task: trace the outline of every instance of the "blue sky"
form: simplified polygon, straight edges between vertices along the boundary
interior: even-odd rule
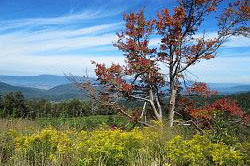
[[[112,42],[116,39],[115,34],[123,28],[122,12],[138,11],[144,6],[147,18],[153,18],[155,13],[164,7],[173,8],[176,4],[176,0],[0,0],[0,48],[1,52],[0,57],[0,75],[28,75],[51,74],[61,75],[64,73],[71,73],[75,75],[82,75],[87,67],[90,74],[94,76],[93,67],[90,63],[90,60],[106,63],[116,62],[123,63],[123,58],[122,53],[117,50],[112,46]],[[208,82],[225,82],[250,83],[250,39],[240,37],[230,39],[220,50],[217,58],[209,61],[204,61],[190,69],[190,79]],[[209,36],[215,35],[216,28],[216,24],[212,19],[208,23],[203,26]]]

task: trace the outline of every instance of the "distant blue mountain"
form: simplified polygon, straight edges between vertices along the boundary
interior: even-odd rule
[[[26,98],[33,99],[40,99],[42,98],[54,101],[66,100],[67,99],[78,98],[83,99],[87,97],[88,95],[88,93],[83,91],[81,91],[78,89],[72,84],[67,84],[59,85],[55,87],[48,90],[44,90],[35,88],[26,87],[14,86],[6,83],[0,82],[0,95],[3,95],[10,92],[22,92],[22,93]]]
[[[217,91],[220,92],[222,94],[236,94],[246,92],[250,92],[250,85],[239,85],[235,86],[226,88],[222,88]]]
[[[20,91],[33,91],[33,93],[38,95],[39,96],[51,96],[55,96],[60,94],[63,95],[67,94],[71,96],[74,96],[74,94],[79,97],[80,93],[76,88],[72,86],[71,82],[64,76],[48,75],[40,75],[38,76],[0,76],[0,82],[2,82],[0,85],[0,90],[3,89],[0,92],[9,91],[16,91],[19,89],[23,89]],[[208,83],[208,84],[212,90],[216,90],[217,91],[221,94],[233,94],[250,91],[250,85],[246,85],[238,83]],[[91,78],[92,83],[93,83],[97,86],[99,85],[95,80],[94,78]],[[194,82],[191,81],[187,81],[188,85],[190,85]],[[77,80],[84,79],[84,78],[79,77],[75,77]],[[6,83],[13,87],[6,88],[7,87]],[[26,89],[23,87],[28,87],[32,89]],[[167,87],[166,87],[162,89],[167,89]],[[5,91],[4,88],[2,87],[5,87]]]
[[[2,95],[8,92],[19,92],[19,91],[23,93],[26,97],[31,97],[36,96],[38,98],[44,96],[46,90],[43,90],[35,88],[24,87],[14,86],[6,83],[0,82],[0,95]]]
[[[239,83],[208,83],[209,87],[215,90],[220,90],[221,89],[228,88],[236,86],[243,85]]]
[[[250,86],[250,85],[244,85],[237,83],[208,83],[209,87],[213,90],[219,92],[221,94],[231,94],[235,93],[244,92],[250,91],[250,89],[246,88],[243,87],[246,86]],[[235,89],[235,87],[238,87],[239,86],[238,90]],[[236,90],[233,90],[234,89]]]
[[[15,86],[29,87],[41,89],[49,89],[56,86],[64,84],[70,83],[66,77],[65,76],[47,75],[40,75],[38,76],[0,76],[0,81]]]

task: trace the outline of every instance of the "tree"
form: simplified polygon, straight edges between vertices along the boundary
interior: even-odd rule
[[[202,60],[208,60],[214,58],[218,50],[229,37],[236,35],[243,35],[249,37],[249,28],[246,23],[250,17],[250,9],[246,1],[236,1],[233,3],[227,3],[228,7],[223,12],[219,14],[218,21],[218,32],[216,37],[207,39],[205,31],[201,36],[199,29],[207,16],[216,11],[223,0],[179,0],[178,5],[172,13],[166,8],[157,14],[156,19],[147,20],[144,15],[144,10],[137,13],[124,14],[125,28],[122,32],[117,33],[118,41],[113,45],[124,53],[126,66],[122,66],[118,64],[112,64],[109,68],[104,64],[93,62],[96,66],[96,74],[100,82],[106,88],[105,95],[112,99],[120,97],[139,100],[144,102],[143,108],[139,117],[139,120],[146,116],[146,108],[151,111],[157,120],[162,121],[163,109],[164,104],[161,98],[169,94],[168,109],[168,118],[169,126],[172,127],[174,122],[174,115],[176,103],[176,98],[178,91],[181,87],[181,79],[186,80],[186,73],[190,66],[194,65]],[[160,40],[159,44],[156,46],[150,46],[150,40],[157,35]],[[170,87],[168,93],[161,89],[166,86]],[[114,99],[110,102],[114,104]],[[164,66],[162,69],[160,66]]]
[[[153,112],[154,116],[157,120],[162,121],[162,105],[160,99],[162,94],[160,90],[165,84],[164,76],[160,71],[160,69],[157,63],[157,59],[155,58],[156,50],[155,48],[149,48],[149,42],[148,38],[152,33],[154,28],[155,20],[147,21],[144,16],[144,12],[143,10],[137,14],[132,13],[128,15],[124,14],[124,19],[126,22],[126,28],[124,32],[116,34],[119,38],[117,42],[114,46],[117,47],[124,52],[126,64],[126,66],[121,66],[118,64],[113,64],[109,67],[106,67],[104,64],[94,63],[96,66],[96,74],[101,83],[108,89],[108,91],[116,94],[116,97],[119,96],[125,97],[129,99],[133,99],[140,100],[144,102],[144,104],[139,120],[146,116],[145,109],[146,111],[146,105],[149,104]]]
[[[26,105],[25,106],[25,101],[24,97],[21,92],[9,92],[4,95],[2,99],[2,105],[3,109],[2,116],[5,117],[11,116],[16,117],[26,117],[28,115],[28,111]]]
[[[160,48],[158,54],[160,61],[167,65],[169,69],[169,75],[168,73],[170,91],[169,110],[169,114],[168,118],[169,122],[169,126],[173,126],[175,103],[177,90],[180,85],[179,80],[180,78],[185,79],[185,73],[189,67],[199,62],[203,59],[208,60],[214,58],[217,50],[227,39],[233,35],[237,35],[244,34],[245,36],[249,35],[249,29],[245,28],[244,24],[249,18],[249,8],[246,1],[242,2],[237,1],[236,3],[230,4],[226,11],[219,17],[218,28],[218,33],[217,37],[211,39],[207,39],[204,32],[203,37],[196,37],[200,26],[204,20],[211,12],[215,11],[222,0],[181,0],[178,7],[174,8],[174,13],[172,16],[167,9],[163,9],[162,12],[157,14],[158,20],[157,18],[156,25],[157,32],[161,37]],[[245,10],[248,13],[244,14]]]

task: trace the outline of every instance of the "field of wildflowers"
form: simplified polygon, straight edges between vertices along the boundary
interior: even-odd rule
[[[210,140],[208,135],[190,135],[184,134],[183,130],[173,131],[161,124],[154,124],[159,126],[155,127],[137,128],[127,131],[116,128],[111,128],[104,125],[93,130],[56,129],[52,127],[47,127],[35,130],[26,129],[22,131],[13,129],[4,131],[1,131],[0,140],[0,165],[19,166],[96,166],[156,166],[160,165],[165,166],[199,165],[203,166],[211,165],[240,166],[249,164],[247,157],[247,150],[240,145],[242,144],[228,145],[222,142],[215,142]]]

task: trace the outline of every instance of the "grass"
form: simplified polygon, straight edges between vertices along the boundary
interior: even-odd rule
[[[74,118],[39,118],[34,120],[24,119],[0,119],[0,132],[11,130],[24,131],[39,131],[44,128],[48,127],[52,127],[61,130],[73,129],[78,130],[93,130],[93,129],[98,127],[98,126],[106,124],[110,126],[115,126],[120,127],[126,125],[128,122],[126,118],[120,116],[114,115],[97,115],[93,116],[90,116]]]

